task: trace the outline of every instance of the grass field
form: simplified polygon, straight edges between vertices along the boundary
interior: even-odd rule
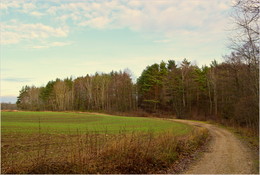
[[[2,129],[2,134],[15,132],[22,133],[38,133],[40,128],[40,132],[47,133],[56,133],[73,134],[78,131],[82,132],[91,131],[113,133],[115,134],[120,132],[123,130],[127,132],[132,131],[153,131],[155,132],[172,131],[175,135],[187,133],[191,131],[191,127],[187,125],[171,121],[158,119],[138,117],[131,117],[115,116],[99,114],[83,113],[75,113],[53,112],[1,112]]]
[[[2,173],[21,174],[44,174],[48,173],[55,174],[92,174],[101,173],[105,174],[116,173],[153,173],[166,168],[174,162],[195,149],[204,142],[207,134],[204,130],[196,130],[191,126],[167,120],[153,118],[131,117],[115,116],[102,114],[82,113],[54,112],[21,112],[1,112],[1,163]]]

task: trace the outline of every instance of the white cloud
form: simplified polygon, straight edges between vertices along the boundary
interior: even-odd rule
[[[108,18],[104,17],[97,17],[92,19],[79,23],[80,26],[89,26],[93,28],[97,28],[100,29],[104,28],[109,24],[110,20]]]
[[[0,10],[4,10],[2,9],[7,10],[9,9],[7,8],[19,8],[21,4],[21,2],[17,1],[6,0],[2,0],[0,4]]]
[[[35,1],[29,0],[1,0],[0,6],[0,10],[6,10],[4,11],[8,13],[9,9],[14,9],[18,11],[23,13],[27,13],[34,9],[36,9],[36,6]]]
[[[13,44],[17,43],[21,40],[21,36],[18,34],[14,32],[2,31],[0,32],[1,38],[0,40],[1,44]]]
[[[70,25],[74,28],[79,27],[89,27],[97,29],[113,29],[128,28],[132,30],[146,34],[161,36],[161,41],[166,40],[171,40],[181,35],[184,36],[201,36],[207,38],[211,35],[223,32],[223,26],[227,25],[226,13],[231,4],[230,0],[184,0],[180,1],[174,0],[132,0],[122,1],[118,0],[106,1],[64,1],[60,3],[49,4],[51,3],[43,1],[38,6],[39,1],[10,1],[4,1],[1,9],[15,8],[19,8],[22,12],[32,16],[39,17],[44,15],[49,16],[50,21],[56,20],[55,22],[65,25]],[[21,28],[29,31],[32,29],[34,30],[24,35],[29,35],[33,38],[44,38],[52,36],[64,37],[68,35],[68,30],[63,28],[56,28],[49,26],[45,26],[38,24],[25,24]],[[10,39],[9,43],[18,41],[14,39]],[[34,27],[39,27],[39,31],[35,31]]]
[[[9,24],[4,23],[0,23],[1,25],[1,44],[14,44],[19,42],[23,40],[29,40],[42,39],[52,37],[65,37],[67,36],[69,31],[68,28],[64,27],[60,27],[56,28],[39,23],[33,24],[26,24],[20,23],[16,21],[12,21],[14,22],[9,22]]]
[[[73,43],[71,42],[50,42],[48,43],[43,43],[42,45],[38,45],[30,46],[27,48],[36,49],[41,49],[53,47],[60,47],[70,45]]]
[[[29,11],[36,8],[36,5],[32,3],[24,3],[23,6],[23,10],[28,11]]]
[[[49,46],[64,46],[69,45],[72,43],[70,42],[54,42],[49,44],[51,45]]]
[[[31,12],[30,14],[34,16],[39,16],[37,17],[42,16],[45,14],[35,11]]]
[[[200,32],[208,26],[212,27],[207,31],[219,29],[222,27],[217,25],[219,20],[226,20],[223,11],[229,10],[230,0],[216,0],[212,1],[204,0],[184,0],[180,1],[162,0],[136,1],[138,0],[121,1],[117,1],[97,1],[75,2],[71,1],[67,3],[51,7],[46,11],[51,15],[63,14],[55,19],[66,21],[69,19],[73,20],[75,25],[86,26],[99,29],[108,28],[108,29],[119,28],[129,28],[135,31],[144,32],[162,33],[169,36],[181,30],[184,31],[196,31]]]

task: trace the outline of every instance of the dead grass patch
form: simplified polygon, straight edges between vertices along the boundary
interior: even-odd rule
[[[208,131],[202,128],[198,128],[189,134],[182,136],[176,136],[169,132],[158,134],[153,133],[152,131],[144,133],[137,132],[127,133],[123,132],[117,135],[100,134],[92,132],[87,132],[74,135],[63,135],[43,134],[20,137],[13,137],[21,141],[7,144],[7,143],[2,144],[2,173],[9,174],[22,173],[29,174],[74,174],[78,173],[83,174],[93,174],[100,173],[104,174],[117,173],[131,174],[144,173],[155,173],[167,168],[184,156],[191,153],[204,143],[208,135]]]

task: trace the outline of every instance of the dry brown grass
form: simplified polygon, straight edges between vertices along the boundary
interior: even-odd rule
[[[207,130],[200,128],[184,136],[176,136],[169,132],[158,134],[152,132],[142,133],[133,132],[130,134],[123,131],[117,135],[108,135],[105,133],[100,134],[93,132],[78,133],[75,135],[64,135],[42,134],[26,136],[17,135],[10,138],[2,140],[2,173],[37,174],[73,174],[77,173],[84,174],[93,174],[100,173],[104,174],[115,173],[155,173],[167,168],[183,156],[191,153],[204,143],[208,135]]]

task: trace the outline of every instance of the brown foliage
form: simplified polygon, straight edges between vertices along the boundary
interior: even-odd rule
[[[71,136],[55,137],[51,139],[43,139],[33,152],[29,152],[25,149],[14,147],[10,148],[2,147],[2,173],[8,173],[45,174],[68,174],[85,173],[89,174],[100,173],[104,174],[115,173],[155,173],[167,168],[175,162],[184,156],[191,153],[204,143],[208,135],[208,131],[204,129],[198,129],[187,135],[183,136],[176,136],[171,133],[167,133],[155,134],[151,132],[148,132],[144,134],[138,133],[127,134],[123,132],[119,135],[115,136],[110,136],[87,133],[83,135]]]

